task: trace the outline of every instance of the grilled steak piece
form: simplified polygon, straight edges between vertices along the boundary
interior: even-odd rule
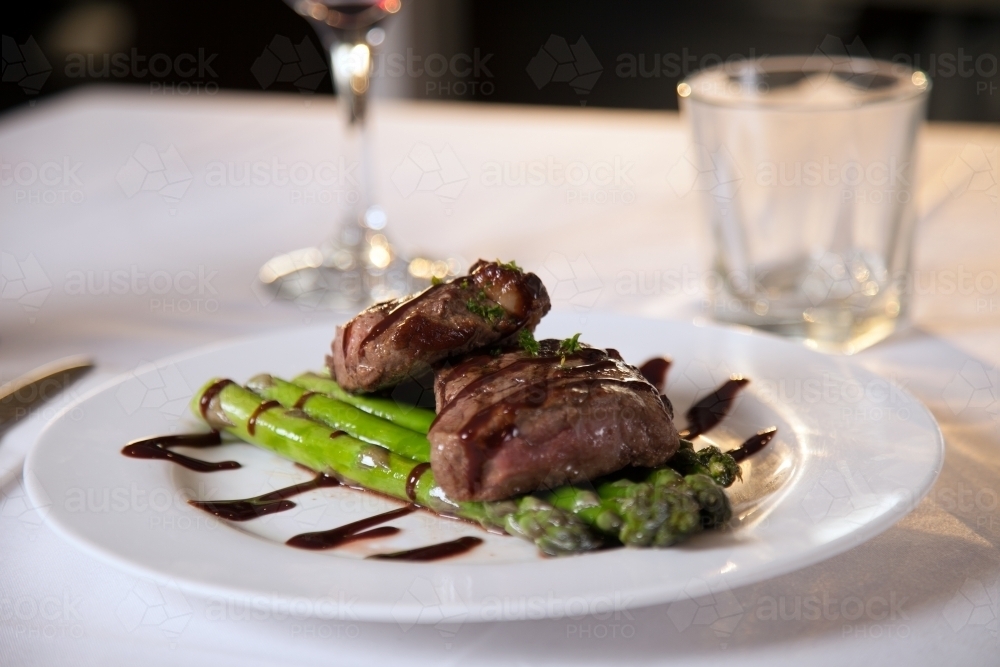
[[[449,497],[457,500],[496,501],[538,489],[592,479],[630,465],[648,467],[664,464],[680,446],[669,404],[636,368],[625,363],[617,352],[584,346],[562,359],[557,340],[539,341],[539,356],[533,357],[521,350],[509,350],[498,356],[478,355],[438,372],[434,386],[439,412],[427,435],[431,443],[431,464],[436,479]]]
[[[327,363],[335,380],[348,391],[373,391],[393,386],[406,379],[421,375],[443,359],[502,342],[524,328],[532,330],[551,307],[549,296],[539,278],[512,265],[479,260],[466,276],[433,286],[416,295],[374,305],[338,328]]]

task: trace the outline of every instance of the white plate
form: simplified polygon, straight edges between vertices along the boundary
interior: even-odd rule
[[[310,478],[308,473],[266,451],[239,442],[197,453],[207,460],[240,460],[244,468],[201,475],[165,461],[132,459],[119,454],[123,444],[140,437],[200,428],[186,407],[192,393],[210,377],[223,376],[242,381],[261,371],[287,376],[320,366],[333,333],[328,326],[307,328],[217,346],[163,362],[96,391],[65,412],[45,430],[25,463],[25,482],[31,500],[57,532],[86,551],[134,573],[173,583],[195,594],[242,601],[256,607],[282,606],[297,614],[405,623],[536,618],[594,613],[671,601],[693,586],[732,587],[773,577],[830,557],[873,537],[907,514],[932,485],[943,461],[943,439],[931,414],[910,395],[843,358],[827,357],[780,339],[733,329],[605,315],[578,316],[556,313],[545,318],[538,335],[561,337],[582,330],[587,343],[615,347],[633,364],[661,354],[674,358],[667,389],[681,423],[687,406],[736,372],[752,379],[729,415],[706,439],[729,449],[765,426],[779,427],[773,444],[744,464],[744,480],[730,489],[738,517],[733,530],[699,535],[678,547],[664,550],[620,549],[558,559],[541,559],[532,545],[511,537],[488,535],[464,523],[416,513],[393,522],[400,534],[325,552],[299,551],[282,543],[293,534],[331,528],[399,505],[389,500],[347,488],[321,489],[296,497],[294,510],[242,523],[223,522],[186,504],[187,498],[245,498]],[[484,537],[486,543],[464,556],[431,564],[362,560],[363,555],[429,544],[469,534]]]

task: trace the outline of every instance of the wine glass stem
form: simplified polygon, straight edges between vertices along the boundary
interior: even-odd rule
[[[372,159],[369,133],[367,127],[368,94],[370,89],[372,52],[362,35],[332,40],[328,47],[338,100],[346,117],[345,156],[348,162],[356,164],[358,197],[340,231],[340,245],[353,248],[359,265],[365,265],[368,235],[364,216],[374,202],[372,195]]]

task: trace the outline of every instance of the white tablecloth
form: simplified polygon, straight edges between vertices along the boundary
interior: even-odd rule
[[[660,663],[758,665],[811,664],[997,664],[1000,623],[1000,345],[997,160],[1000,131],[992,127],[931,125],[921,137],[918,190],[924,216],[917,241],[913,328],[859,355],[858,361],[911,390],[935,413],[947,441],[946,465],[934,489],[915,511],[886,533],[842,555],[792,574],[737,590],[697,591],[680,603],[613,614],[609,617],[433,627],[312,620],[273,612],[262,617],[127,575],[74,549],[50,531],[28,504],[17,473],[0,486],[0,665],[108,664],[219,665],[292,664],[557,664]],[[91,89],[0,118],[0,382],[67,353],[93,354],[101,373],[90,384],[153,359],[223,339],[332,318],[330,314],[268,298],[253,287],[257,268],[277,252],[313,244],[330,229],[339,197],[346,196],[338,161],[338,117],[330,102],[306,96],[225,95],[165,96],[123,89]],[[704,314],[700,278],[708,265],[709,243],[682,163],[687,144],[682,124],[670,113],[395,103],[378,108],[375,123],[378,191],[401,249],[462,257],[515,258],[554,286],[556,308],[607,309],[664,317],[693,318]],[[46,415],[39,415],[0,439],[0,478],[30,444]],[[521,162],[544,176],[518,183]],[[667,268],[678,272],[680,282],[662,279]],[[628,290],[633,275],[647,288]],[[249,162],[250,183],[240,184]]]

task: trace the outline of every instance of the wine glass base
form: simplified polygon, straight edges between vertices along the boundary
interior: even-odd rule
[[[294,302],[302,308],[312,310],[336,310],[354,312],[371,304],[397,298],[420,291],[431,285],[431,275],[422,269],[426,266],[441,265],[449,267],[446,275],[436,277],[445,278],[457,275],[457,261],[435,262],[421,258],[409,261],[394,255],[386,267],[377,267],[371,264],[354,261],[349,250],[313,247],[296,250],[272,258],[261,269],[258,275],[259,287],[273,298]]]

